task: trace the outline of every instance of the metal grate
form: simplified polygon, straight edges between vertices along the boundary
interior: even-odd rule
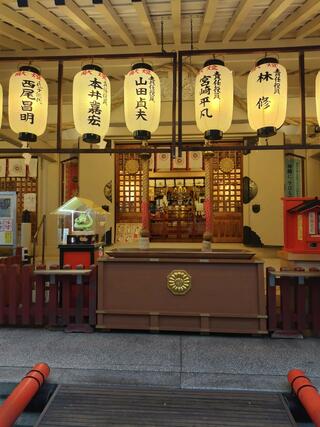
[[[57,392],[37,425],[39,427],[87,427],[124,426],[129,427],[138,426],[159,427],[164,426],[179,427],[240,426],[269,427],[292,426],[296,425],[281,395],[274,393],[186,391],[177,389],[167,389],[111,388],[101,386],[79,385],[61,385]]]

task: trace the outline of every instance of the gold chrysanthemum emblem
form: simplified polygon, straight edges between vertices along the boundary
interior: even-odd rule
[[[191,288],[191,277],[186,271],[182,270],[173,270],[167,277],[167,286],[170,291],[175,295],[185,295]]]

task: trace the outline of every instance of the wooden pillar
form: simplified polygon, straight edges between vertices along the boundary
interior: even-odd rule
[[[142,188],[141,192],[142,196],[141,201],[141,219],[142,227],[140,235],[140,248],[148,248],[150,240],[150,224],[149,201],[149,161],[151,157],[149,153],[142,153],[140,156],[142,167]],[[146,142],[143,146],[147,146]]]
[[[212,192],[212,152],[204,152],[205,181],[205,200],[204,204],[205,214],[205,230],[203,236],[202,251],[211,251],[212,234],[213,226],[213,215]],[[206,145],[210,146],[210,143],[206,142]]]

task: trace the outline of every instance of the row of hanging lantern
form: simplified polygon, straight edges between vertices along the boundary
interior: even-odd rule
[[[249,73],[247,87],[247,104],[249,125],[256,131],[259,137],[273,136],[285,121],[287,101],[287,73],[285,68],[279,64],[277,59],[267,57],[258,61],[254,69]],[[233,74],[220,59],[212,59],[207,61],[196,77],[195,88],[195,111],[197,127],[207,140],[220,140],[231,125],[233,112]],[[73,82],[73,113],[75,128],[86,143],[101,143],[109,130],[111,106],[111,91],[110,82],[100,66],[93,64],[84,65],[75,76]],[[48,85],[37,68],[29,65],[22,67],[10,77],[9,88],[8,116],[11,129],[19,135],[19,139],[27,143],[36,141],[37,137],[45,132],[48,110]],[[149,64],[136,63],[124,78],[124,109],[126,126],[136,139],[148,140],[157,129],[160,121],[161,100],[160,79]],[[318,121],[320,125],[320,71],[316,79],[316,102]],[[0,102],[0,125],[2,116],[2,102]],[[2,89],[0,84],[0,101],[2,100]]]
[[[277,129],[281,127],[285,120],[287,101],[287,76],[286,69],[274,58],[263,58],[257,62],[255,68],[249,73],[247,87],[247,101],[248,119],[250,127],[257,131],[258,137],[268,137],[276,134]],[[218,59],[213,59],[207,61],[196,77],[195,94],[195,110],[197,127],[204,135],[205,139],[218,141],[231,126],[233,111],[233,81],[232,72],[224,66],[224,62]]]

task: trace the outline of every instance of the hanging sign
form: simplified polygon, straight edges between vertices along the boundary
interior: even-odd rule
[[[108,131],[110,122],[111,98],[111,93],[110,82],[107,76],[102,72],[102,68],[93,64],[89,64],[84,66],[80,72],[75,75],[73,82],[73,114],[75,127],[77,131],[82,137],[85,142],[92,143],[100,143]]]
[[[268,137],[276,134],[278,128],[280,128],[284,122],[286,116],[287,100],[287,73],[285,68],[279,64],[277,59],[273,58],[264,58],[258,62],[256,66],[250,73],[248,77],[247,96],[248,119],[251,127],[257,131],[259,137]]]
[[[38,136],[42,135],[45,131],[47,122],[48,108],[48,87],[46,81],[35,67],[28,66],[24,66],[11,76],[9,83],[9,90],[8,111],[9,123],[11,128],[14,132],[19,134],[19,140],[26,141],[35,142]]]
[[[160,120],[161,100],[160,81],[157,75],[149,64],[139,63],[133,66],[131,71],[125,76],[124,87],[124,108],[126,125],[129,131],[133,133],[134,138],[142,140],[150,139],[152,133],[156,131],[159,125]]]
[[[224,132],[228,130],[231,125],[233,112],[233,81],[232,72],[225,66],[223,61],[217,59],[213,59],[206,62],[196,77],[195,90],[195,107],[196,123],[199,130],[203,133],[205,138],[209,140],[217,140],[222,138]]]

